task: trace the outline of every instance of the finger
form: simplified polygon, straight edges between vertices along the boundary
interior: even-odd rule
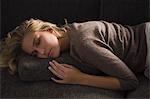
[[[59,72],[60,74],[64,74],[63,69],[62,71],[59,67],[61,66],[58,66],[52,62],[49,62],[49,63],[55,71]]]
[[[60,64],[56,61],[54,60],[52,61],[57,67],[58,68],[64,72],[65,69],[66,71],[66,67],[65,67],[61,64]]]
[[[57,66],[61,66],[61,64],[54,60],[51,61]]]
[[[62,67],[60,66],[62,65],[57,62],[53,60],[52,62],[57,68]]]
[[[79,69],[71,65],[66,64],[62,64],[64,68],[65,67],[67,69],[81,71]]]
[[[56,62],[53,62],[57,67],[58,68],[64,72],[67,68],[68,69],[69,68],[63,65],[65,64],[60,64],[55,61]]]
[[[56,72],[58,71],[56,71],[52,68],[49,66],[48,68],[53,74],[62,79],[65,78],[63,76],[58,73]]]
[[[62,64],[64,67],[69,68],[76,68],[74,66],[66,64]]]
[[[64,81],[62,80],[58,80],[52,77],[51,79],[55,82],[58,83],[64,83]]]

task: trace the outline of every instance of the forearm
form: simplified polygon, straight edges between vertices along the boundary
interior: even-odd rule
[[[86,74],[82,74],[78,83],[78,84],[83,85],[91,86],[96,87],[107,89],[120,90],[121,90],[121,88],[119,80],[117,78],[108,76],[98,76]]]
[[[51,72],[53,73],[58,77],[62,79],[58,80],[60,79],[56,79],[52,78],[52,80],[58,83],[69,84],[77,84],[90,86],[102,88],[107,89],[112,89],[117,90],[121,89],[120,83],[118,79],[114,77],[108,76],[104,76],[106,77],[102,76],[90,75],[82,72],[76,68],[70,65],[64,64],[60,64],[55,61],[49,63],[51,64],[49,65],[53,66],[48,68],[52,71]]]

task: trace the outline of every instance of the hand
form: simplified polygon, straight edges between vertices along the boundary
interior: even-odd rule
[[[48,69],[55,75],[60,78],[62,79],[60,80],[58,80],[54,78],[51,78],[52,80],[58,83],[69,84],[78,84],[79,80],[80,80],[81,76],[83,73],[79,70],[71,65],[65,64],[61,64],[55,61],[50,62],[48,63],[52,66],[50,67],[49,65]]]

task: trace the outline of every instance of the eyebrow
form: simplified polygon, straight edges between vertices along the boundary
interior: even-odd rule
[[[33,42],[33,46],[35,46],[35,42],[36,38],[34,36]]]
[[[36,38],[34,37],[32,45],[35,46],[35,42]],[[33,55],[35,51],[33,51],[32,50],[31,55]]]

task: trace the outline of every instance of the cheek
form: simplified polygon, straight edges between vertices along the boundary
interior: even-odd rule
[[[57,38],[53,36],[48,36],[50,37],[46,37],[45,42],[42,42],[45,44],[51,46],[55,46],[59,45],[58,40]]]
[[[21,47],[23,51],[27,53],[31,53],[32,49],[33,51],[32,44],[31,42],[33,41],[28,37],[27,37],[23,39]]]

